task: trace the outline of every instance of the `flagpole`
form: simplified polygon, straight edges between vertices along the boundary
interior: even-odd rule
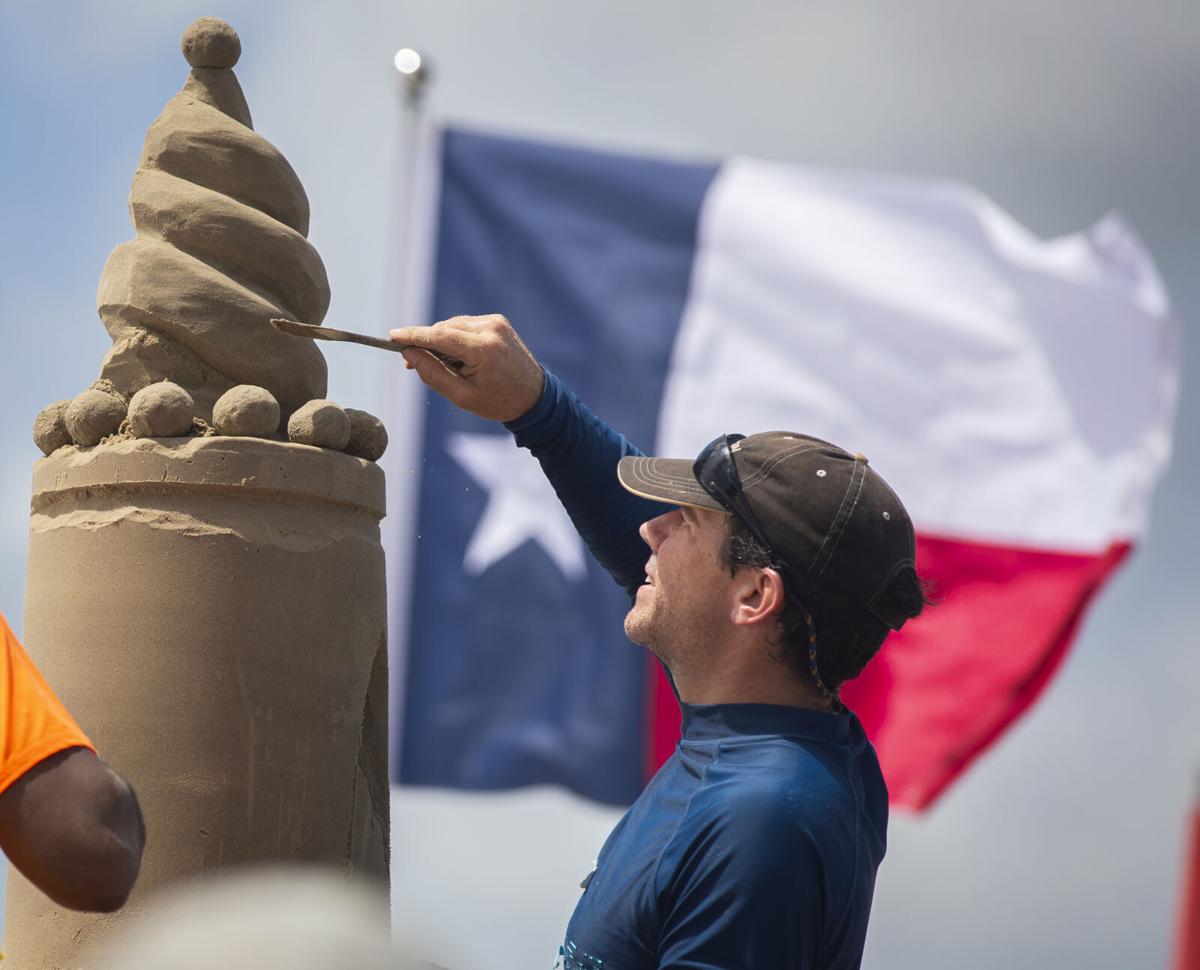
[[[1175,953],[1174,970],[1200,970],[1200,772],[1198,772],[1193,800],[1190,807],[1184,846],[1183,873],[1181,883],[1181,892],[1177,913],[1178,922]]]
[[[412,48],[401,48],[394,57],[396,90],[400,111],[394,154],[394,182],[388,250],[384,329],[430,323],[435,201],[438,196],[439,143],[426,111],[430,72],[428,61]],[[382,532],[387,562],[389,618],[389,775],[398,763],[401,738],[402,684],[407,657],[411,578],[418,536],[418,490],[423,442],[425,390],[421,382],[398,366],[398,359],[386,354],[382,366],[390,445],[383,462],[387,478],[387,515]]]

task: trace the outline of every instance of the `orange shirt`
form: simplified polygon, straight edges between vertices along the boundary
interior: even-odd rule
[[[0,658],[0,793],[5,790],[24,773],[47,757],[70,747],[95,748],[42,677],[0,613],[0,638],[3,654]]]

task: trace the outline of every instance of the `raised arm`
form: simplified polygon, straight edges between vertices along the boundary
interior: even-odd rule
[[[503,316],[458,317],[427,327],[413,327],[392,331],[392,339],[419,349],[403,351],[407,363],[425,383],[461,408],[488,419],[501,421],[514,433],[518,445],[529,449],[537,458],[574,525],[598,561],[631,594],[642,581],[648,551],[637,531],[641,523],[665,511],[665,506],[635,497],[621,488],[616,477],[616,464],[622,456],[640,453],[636,447],[594,415],[553,375],[542,368]],[[464,362],[457,371],[426,351],[436,351]]]

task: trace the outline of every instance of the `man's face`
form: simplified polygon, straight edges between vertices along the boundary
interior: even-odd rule
[[[721,627],[730,621],[732,579],[729,569],[723,565],[723,551],[729,536],[730,516],[720,512],[683,507],[652,519],[641,526],[640,534],[652,550],[646,568],[647,580],[637,591],[635,601],[625,620],[625,632],[632,641],[646,646],[669,666],[704,649]]]

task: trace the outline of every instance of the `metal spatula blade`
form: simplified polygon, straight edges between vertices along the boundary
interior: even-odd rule
[[[274,328],[284,333],[302,338],[354,343],[394,352],[400,352],[412,346],[390,340],[282,318],[274,318],[269,321]],[[453,370],[458,371],[464,366],[462,361],[436,351],[427,351],[440,360]]]

